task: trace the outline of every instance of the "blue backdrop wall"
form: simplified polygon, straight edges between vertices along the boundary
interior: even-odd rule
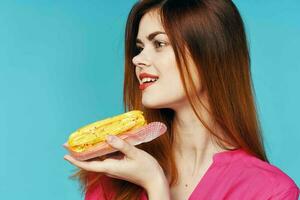
[[[101,1],[78,1],[64,0],[40,1],[34,0],[18,1],[0,0],[0,144],[0,199],[26,199],[34,200],[41,199],[48,200],[57,199],[70,200],[83,199],[79,191],[79,184],[67,178],[74,172],[74,167],[63,159],[66,152],[62,146],[69,134],[77,128],[91,122],[123,112],[122,100],[124,32],[126,17],[135,0]],[[299,17],[300,4],[298,0],[276,1],[248,1],[236,0],[235,2],[244,18],[250,44],[252,60],[252,70],[259,113],[262,123],[267,151],[271,163],[277,166],[294,179],[298,186],[300,185],[300,168],[299,145],[300,140],[299,105],[300,100],[299,87],[300,63],[299,59],[300,33]]]

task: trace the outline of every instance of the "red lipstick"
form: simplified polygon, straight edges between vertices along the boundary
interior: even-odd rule
[[[145,73],[141,73],[139,76],[140,80],[142,80],[144,78],[153,78],[158,79],[158,76],[151,74]],[[148,87],[156,82],[157,81],[153,82],[142,83],[139,85],[139,89],[142,90],[146,89]]]
[[[144,83],[139,85],[139,89],[142,90],[146,89],[146,88],[155,83],[156,82],[150,82],[148,83]]]
[[[139,76],[140,80],[141,80],[146,77],[149,78],[158,78],[158,76],[151,74],[145,73],[141,73]]]

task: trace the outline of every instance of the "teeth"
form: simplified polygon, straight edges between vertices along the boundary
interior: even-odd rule
[[[144,78],[140,81],[143,83],[148,82],[153,82],[157,80],[159,78]]]

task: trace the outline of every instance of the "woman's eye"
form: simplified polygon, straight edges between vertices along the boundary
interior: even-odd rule
[[[139,54],[143,49],[142,47],[138,46],[137,45],[136,49]]]
[[[155,41],[154,40],[154,44],[155,48],[161,48],[167,44],[165,42]]]
[[[154,39],[153,44],[155,49],[159,49],[165,46],[166,46],[167,43],[165,42],[163,42],[155,40]],[[142,52],[144,48],[141,46],[136,46],[137,55],[138,54]]]

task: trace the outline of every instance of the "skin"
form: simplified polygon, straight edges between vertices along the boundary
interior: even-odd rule
[[[150,200],[160,199],[164,199],[168,200],[169,198],[168,184],[163,171],[159,164],[150,154],[131,145],[125,141],[116,136],[111,135],[106,138],[107,143],[124,154],[123,158],[109,158],[102,161],[79,161],[69,155],[65,155],[64,159],[68,161],[72,164],[82,169],[89,171],[105,173],[107,176],[120,179],[126,180],[141,186],[147,191]]]
[[[165,32],[161,24],[160,19],[156,11],[152,11],[145,14],[141,20],[137,37],[138,41],[137,46],[140,50],[139,54],[135,56],[132,60],[136,68],[136,76],[139,81],[139,74],[145,72],[159,76],[159,79],[152,85],[143,91],[142,102],[145,107],[152,108],[172,108],[175,112],[174,128],[175,138],[175,158],[179,173],[179,183],[169,188],[167,180],[158,162],[148,153],[129,144],[117,137],[113,137],[114,141],[106,141],[113,147],[124,153],[124,157],[120,159],[110,158],[103,161],[79,161],[73,158],[69,155],[65,155],[65,159],[75,166],[89,171],[102,172],[109,176],[129,181],[141,186],[147,191],[149,199],[165,199],[180,200],[187,199],[212,163],[213,154],[223,151],[220,147],[216,146],[209,136],[209,134],[193,112],[184,91],[176,64],[174,52],[166,34],[157,34],[152,40],[148,40],[147,36],[155,31]],[[193,76],[193,80],[201,97],[203,102],[208,106],[206,98],[206,94],[201,87],[201,82],[198,77]],[[201,114],[209,125],[211,120],[206,111],[203,108]],[[196,69],[191,59],[189,59],[189,66],[192,71]],[[220,131],[216,126],[216,131]]]

